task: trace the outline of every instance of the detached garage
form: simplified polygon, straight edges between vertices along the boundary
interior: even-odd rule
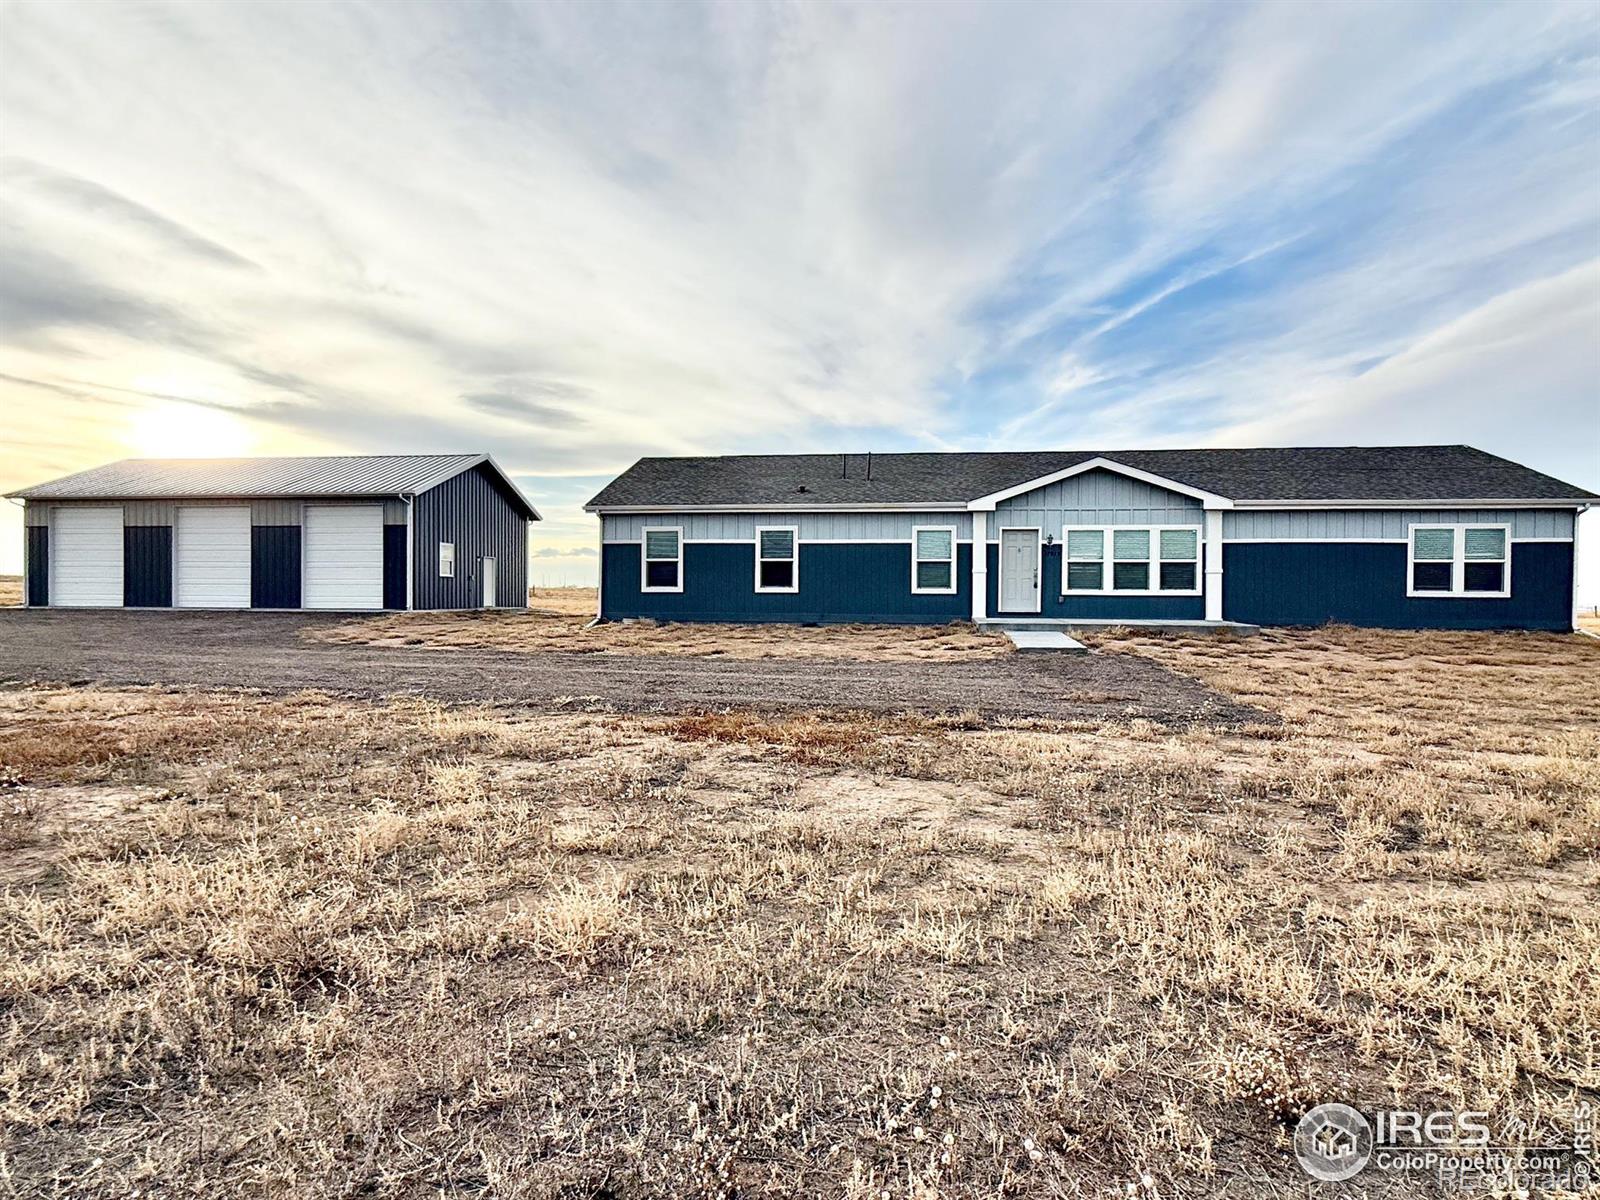
[[[25,600],[31,606],[329,610],[448,609],[526,606],[528,524],[540,515],[490,455],[479,454],[169,460],[123,460],[13,493],[25,503]]]

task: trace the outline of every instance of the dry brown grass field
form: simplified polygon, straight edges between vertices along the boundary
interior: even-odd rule
[[[0,1190],[22,1195],[725,1196],[1282,1196],[1307,1192],[1287,1147],[1287,1124],[1312,1102],[1479,1108],[1525,1121],[1528,1145],[1565,1130],[1570,1098],[1600,1090],[1600,645],[1572,636],[1372,634],[1336,629],[1239,640],[1105,636],[1101,649],[1152,655],[1283,718],[1237,731],[843,715],[626,717],[146,690],[0,691]],[[1362,1177],[1365,1194],[1435,1195],[1426,1177]]]
[[[308,629],[304,635],[313,640],[342,644],[477,648],[519,651],[718,656],[736,659],[827,657],[890,661],[945,660],[1009,654],[1011,646],[1001,633],[981,632],[967,623],[938,626],[841,625],[809,628],[791,625],[716,625],[687,623],[617,622],[586,629],[596,610],[596,591],[591,588],[554,588],[530,592],[528,611],[394,613]]]

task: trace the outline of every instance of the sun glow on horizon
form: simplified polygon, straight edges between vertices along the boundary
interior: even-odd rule
[[[232,413],[204,405],[166,401],[153,404],[132,414],[122,441],[140,456],[170,458],[193,457],[227,457],[247,453],[256,443],[256,436],[246,421]]]

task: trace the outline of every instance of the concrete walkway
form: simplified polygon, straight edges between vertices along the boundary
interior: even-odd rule
[[[1058,631],[1007,630],[1007,636],[1018,652],[1053,652],[1077,655],[1088,654],[1088,647],[1063,633]]]

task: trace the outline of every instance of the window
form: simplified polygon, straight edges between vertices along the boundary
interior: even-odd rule
[[[440,577],[454,578],[455,573],[455,547],[453,543],[447,542],[439,542],[439,562],[438,569]]]
[[[646,528],[643,533],[642,576],[641,589],[648,592],[682,592],[682,543],[681,530],[677,528]]]
[[[1164,529],[1159,532],[1159,591],[1197,591],[1199,580],[1198,560],[1199,556],[1199,533],[1197,529]]]
[[[1194,527],[1162,527],[1107,526],[1103,527],[1068,527],[1063,532],[1065,556],[1062,593],[1112,594],[1116,593],[1159,594],[1200,594],[1200,531]]]
[[[759,592],[798,592],[797,531],[794,527],[757,527],[756,532],[757,554],[755,590]]]
[[[912,593],[953,593],[957,591],[955,572],[955,527],[918,527],[913,530],[913,568]]]
[[[1117,591],[1144,591],[1150,588],[1150,563],[1151,535],[1149,529],[1115,529],[1113,533],[1113,551],[1112,588]]]
[[[1075,529],[1066,531],[1066,591],[1102,591],[1104,586],[1104,547],[1105,531],[1100,529]]]
[[[1469,526],[1416,525],[1411,528],[1409,541],[1408,596],[1504,598],[1510,595],[1509,530],[1505,525]]]

